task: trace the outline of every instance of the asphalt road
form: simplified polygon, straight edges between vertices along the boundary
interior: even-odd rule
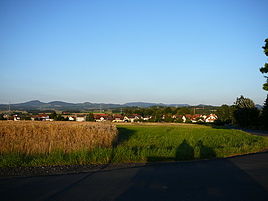
[[[94,200],[108,201],[112,200],[121,201],[129,200],[138,201],[142,200],[149,201],[171,201],[175,200],[194,201],[204,201],[208,200],[219,201],[257,201],[261,200],[268,201],[268,153],[261,153],[231,158],[202,161],[168,163],[149,165],[138,167],[114,169],[103,169],[93,172],[64,175],[30,177],[0,178],[0,201],[19,201],[23,200],[28,201],[44,201],[48,200],[55,201],[61,200],[66,201],[72,200],[77,201],[96,201]]]

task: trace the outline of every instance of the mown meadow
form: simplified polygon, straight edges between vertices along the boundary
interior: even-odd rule
[[[186,124],[144,124],[138,125],[122,124],[117,126],[110,124],[86,123],[75,123],[66,122],[60,124],[56,122],[38,122],[38,126],[33,122],[29,122],[27,126],[23,126],[23,123],[14,122],[9,131],[4,123],[0,123],[0,149],[1,153],[0,158],[0,167],[21,166],[60,165],[75,164],[100,164],[119,163],[142,162],[167,161],[178,161],[202,159],[219,158],[249,153],[258,152],[268,148],[268,142],[267,138],[252,135],[242,131],[222,128],[214,128],[209,126]]]

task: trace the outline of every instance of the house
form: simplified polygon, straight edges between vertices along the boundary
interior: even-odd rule
[[[31,120],[34,121],[34,120],[41,121],[53,121],[53,119],[51,119],[50,120],[49,115],[45,114],[37,114],[39,115],[35,115],[31,116]]]
[[[184,115],[180,118],[182,118],[182,121],[184,124],[187,120],[191,120],[192,119],[192,115],[191,114],[187,114],[185,115]]]
[[[172,115],[171,118],[175,120],[175,119],[179,120],[179,119],[183,121],[181,122],[185,122],[186,121],[186,117],[183,115]]]
[[[102,116],[98,118],[94,121],[99,122],[103,122],[107,120]]]
[[[125,116],[123,120],[125,122],[131,122],[132,123],[140,119],[141,119],[143,118],[139,115],[127,115],[129,116]]]
[[[17,115],[13,115],[14,121],[19,121],[20,119],[21,118]]]
[[[68,116],[68,120],[71,121],[75,121],[76,119],[76,117],[74,116]]]
[[[198,117],[190,114],[186,114],[181,117],[184,124],[186,121],[190,121],[194,123],[195,121],[196,123],[195,118]]]
[[[124,117],[120,114],[115,114],[114,113],[112,122],[118,122],[116,123],[123,122],[124,122]]]
[[[94,116],[94,120],[97,122],[102,122],[107,120],[111,120],[111,118],[109,118],[109,115],[104,113],[94,113],[93,116]]]
[[[203,116],[199,114],[194,114],[196,115],[192,115],[191,118],[191,122],[194,123],[200,122],[204,122]]]
[[[217,117],[218,118],[216,114],[211,114],[207,116],[205,120],[205,122],[209,123],[213,123],[216,119],[217,121]]]
[[[177,119],[178,115],[172,115],[171,118],[173,119]]]
[[[148,117],[144,117],[140,118],[144,120],[142,121],[147,121],[151,119],[153,117],[150,116]]]
[[[86,116],[79,115],[77,116],[76,117],[76,121],[81,122],[87,121],[86,120]]]

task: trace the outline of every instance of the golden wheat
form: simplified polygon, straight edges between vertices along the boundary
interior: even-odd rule
[[[96,147],[111,147],[113,142],[117,137],[117,130],[114,125],[107,123],[71,122],[47,122],[25,121],[16,122],[12,121],[0,121],[0,153],[4,153],[17,152],[26,154],[49,153],[56,150],[60,150],[66,152],[66,153],[79,150],[85,149],[89,150]]]

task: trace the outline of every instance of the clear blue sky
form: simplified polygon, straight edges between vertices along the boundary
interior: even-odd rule
[[[261,89],[265,79],[258,70],[267,60],[261,48],[264,44],[264,39],[268,37],[267,0],[201,0],[173,1],[167,0],[157,1],[137,0],[107,1],[97,0],[93,1],[85,0],[48,0],[44,1],[38,0],[0,0],[0,7],[0,103],[17,103],[36,99],[46,102],[56,100],[72,102],[86,102],[122,103],[134,101],[160,102],[165,103],[211,104],[215,105],[232,104],[238,96],[243,95],[251,99],[256,103],[263,104],[267,93]]]

